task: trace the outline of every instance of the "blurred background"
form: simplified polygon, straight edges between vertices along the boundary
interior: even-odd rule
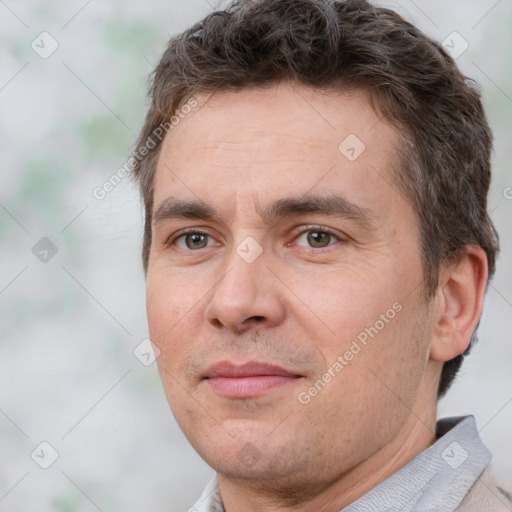
[[[97,191],[127,161],[147,106],[147,79],[169,38],[215,9],[214,0],[129,2],[89,0],[58,1],[0,0],[0,508],[1,512],[183,511],[193,504],[213,472],[195,453],[174,421],[148,348],[143,276],[140,255],[143,218],[138,193],[128,177],[104,194]],[[495,135],[494,176],[488,205],[502,239],[497,273],[487,295],[479,341],[448,396],[440,402],[439,417],[474,413],[482,438],[494,455],[493,474],[501,485],[512,490],[512,266],[510,256],[512,241],[512,37],[512,2],[492,0],[405,0],[377,3],[395,9],[434,38],[447,43],[464,72],[481,85],[490,123]]]

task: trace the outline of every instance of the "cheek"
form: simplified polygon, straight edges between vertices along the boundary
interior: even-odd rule
[[[414,405],[428,358],[428,331],[417,326],[422,313],[415,305],[408,303],[379,331],[373,331],[374,336],[367,335],[366,345],[358,341],[356,337],[341,335],[333,337],[332,350],[324,353],[326,368],[330,367],[335,375],[311,401],[308,406],[317,411],[326,425],[345,425],[346,436],[355,435],[346,439],[347,444],[360,445],[361,454],[374,446],[375,439],[390,439],[408,416]],[[333,364],[338,361],[342,368],[338,372]],[[366,332],[359,327],[351,326],[361,332]],[[342,358],[341,364],[337,356]],[[313,381],[309,385],[317,385]]]
[[[151,278],[147,280],[146,291],[146,307],[149,331],[151,340],[156,344],[160,351],[157,361],[159,365],[161,374],[165,381],[172,379],[162,371],[166,369],[174,375],[182,367],[190,349],[189,337],[185,334],[188,318],[192,315],[197,313],[187,301],[187,293],[178,294],[171,290],[183,290],[183,287],[179,287],[162,278],[156,279]]]
[[[339,401],[339,392],[350,390],[350,395],[343,400],[351,401],[350,396],[364,409],[366,403],[378,408],[381,400],[385,403],[397,402],[394,392],[407,402],[416,390],[427,359],[429,335],[424,328],[428,321],[422,308],[418,304],[419,288],[413,293],[407,288],[412,280],[396,279],[391,268],[386,272],[367,272],[362,278],[359,272],[355,275],[348,271],[342,275],[318,276],[314,279],[304,276],[295,282],[294,291],[311,310],[300,305],[300,310],[295,308],[295,315],[324,364],[324,371],[330,370],[336,376],[327,387],[331,390],[322,396],[327,400]]]
[[[184,390],[183,371],[187,360],[191,357],[193,349],[190,336],[186,336],[186,322],[193,310],[187,314],[191,307],[181,301],[182,297],[169,291],[175,288],[166,279],[148,279],[146,289],[146,306],[150,338],[160,351],[159,355],[156,361],[167,399],[173,413],[182,424],[190,414],[188,410],[190,398]]]
[[[173,319],[177,317],[178,313],[165,285],[155,279],[148,279],[146,286],[146,309],[151,340],[161,348],[161,343],[166,331],[172,328]]]
[[[398,313],[392,306],[399,301],[401,294],[396,279],[386,279],[392,272],[377,268],[371,268],[367,265],[365,269],[341,268],[336,271],[322,271],[301,275],[296,274],[293,278],[293,290],[296,297],[292,302],[293,314],[305,330],[309,332],[309,338],[316,341],[322,351],[335,357],[344,353],[351,341],[358,337],[369,338],[368,330],[374,334],[376,321],[378,331],[388,330],[388,323],[393,323]],[[387,321],[384,325],[380,315],[384,315]]]
[[[192,282],[188,279],[180,279],[179,275],[174,275],[169,270],[164,271],[155,271],[149,274],[146,283],[146,306],[149,328],[155,338],[166,338],[183,328],[191,314],[197,313],[197,309],[200,305],[199,301],[204,293],[200,288],[199,283]]]
[[[366,386],[365,392],[370,403],[375,396],[379,402],[386,403],[390,409],[395,409],[396,413],[407,414],[417,397],[417,393],[428,362],[428,350],[430,338],[429,324],[430,320],[426,312],[417,302],[417,295],[400,302],[400,311],[388,310],[393,311],[393,315],[388,315],[388,322],[374,322],[371,328],[363,332],[374,334],[367,337],[367,343],[353,362],[360,367],[360,371],[356,378],[360,380],[361,386]]]

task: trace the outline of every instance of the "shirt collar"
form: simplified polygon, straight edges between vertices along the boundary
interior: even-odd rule
[[[480,439],[473,415],[441,419],[437,422],[436,441],[407,464],[340,512],[429,512],[451,512],[455,510],[469,490],[490,462],[492,456]],[[207,485],[198,501],[186,512],[224,512],[216,475]]]

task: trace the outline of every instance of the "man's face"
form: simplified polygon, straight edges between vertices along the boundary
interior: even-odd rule
[[[275,484],[326,483],[394,443],[402,429],[418,421],[411,412],[423,401],[429,344],[433,334],[428,308],[420,299],[423,290],[419,232],[412,207],[393,185],[392,170],[398,166],[396,153],[397,131],[377,116],[364,92],[326,96],[303,87],[283,84],[269,89],[217,93],[166,136],[155,175],[153,237],[147,280],[147,308],[151,340],[161,349],[158,365],[170,406],[180,427],[199,454],[221,475]],[[184,208],[184,202],[202,202],[207,208]],[[339,201],[315,201],[328,196]]]

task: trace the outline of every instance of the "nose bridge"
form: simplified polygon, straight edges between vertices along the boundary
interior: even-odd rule
[[[255,259],[251,251],[240,244],[232,250],[227,261],[227,268],[226,272],[215,288],[215,295],[219,296],[222,295],[224,300],[232,301],[234,306],[237,303],[244,304],[255,298],[257,291],[255,287],[257,279],[261,279],[261,275],[265,269],[263,264],[265,259],[261,254]],[[243,256],[247,255],[247,259],[240,255],[240,247],[244,248]]]
[[[261,246],[254,238],[249,236],[242,240],[238,245],[233,247],[225,263],[225,272],[215,285],[210,299],[205,309],[206,320],[218,327],[223,326],[239,332],[250,324],[255,322],[269,326],[275,325],[281,321],[284,311],[279,295],[277,283],[272,284],[275,278],[267,267],[269,261]]]

